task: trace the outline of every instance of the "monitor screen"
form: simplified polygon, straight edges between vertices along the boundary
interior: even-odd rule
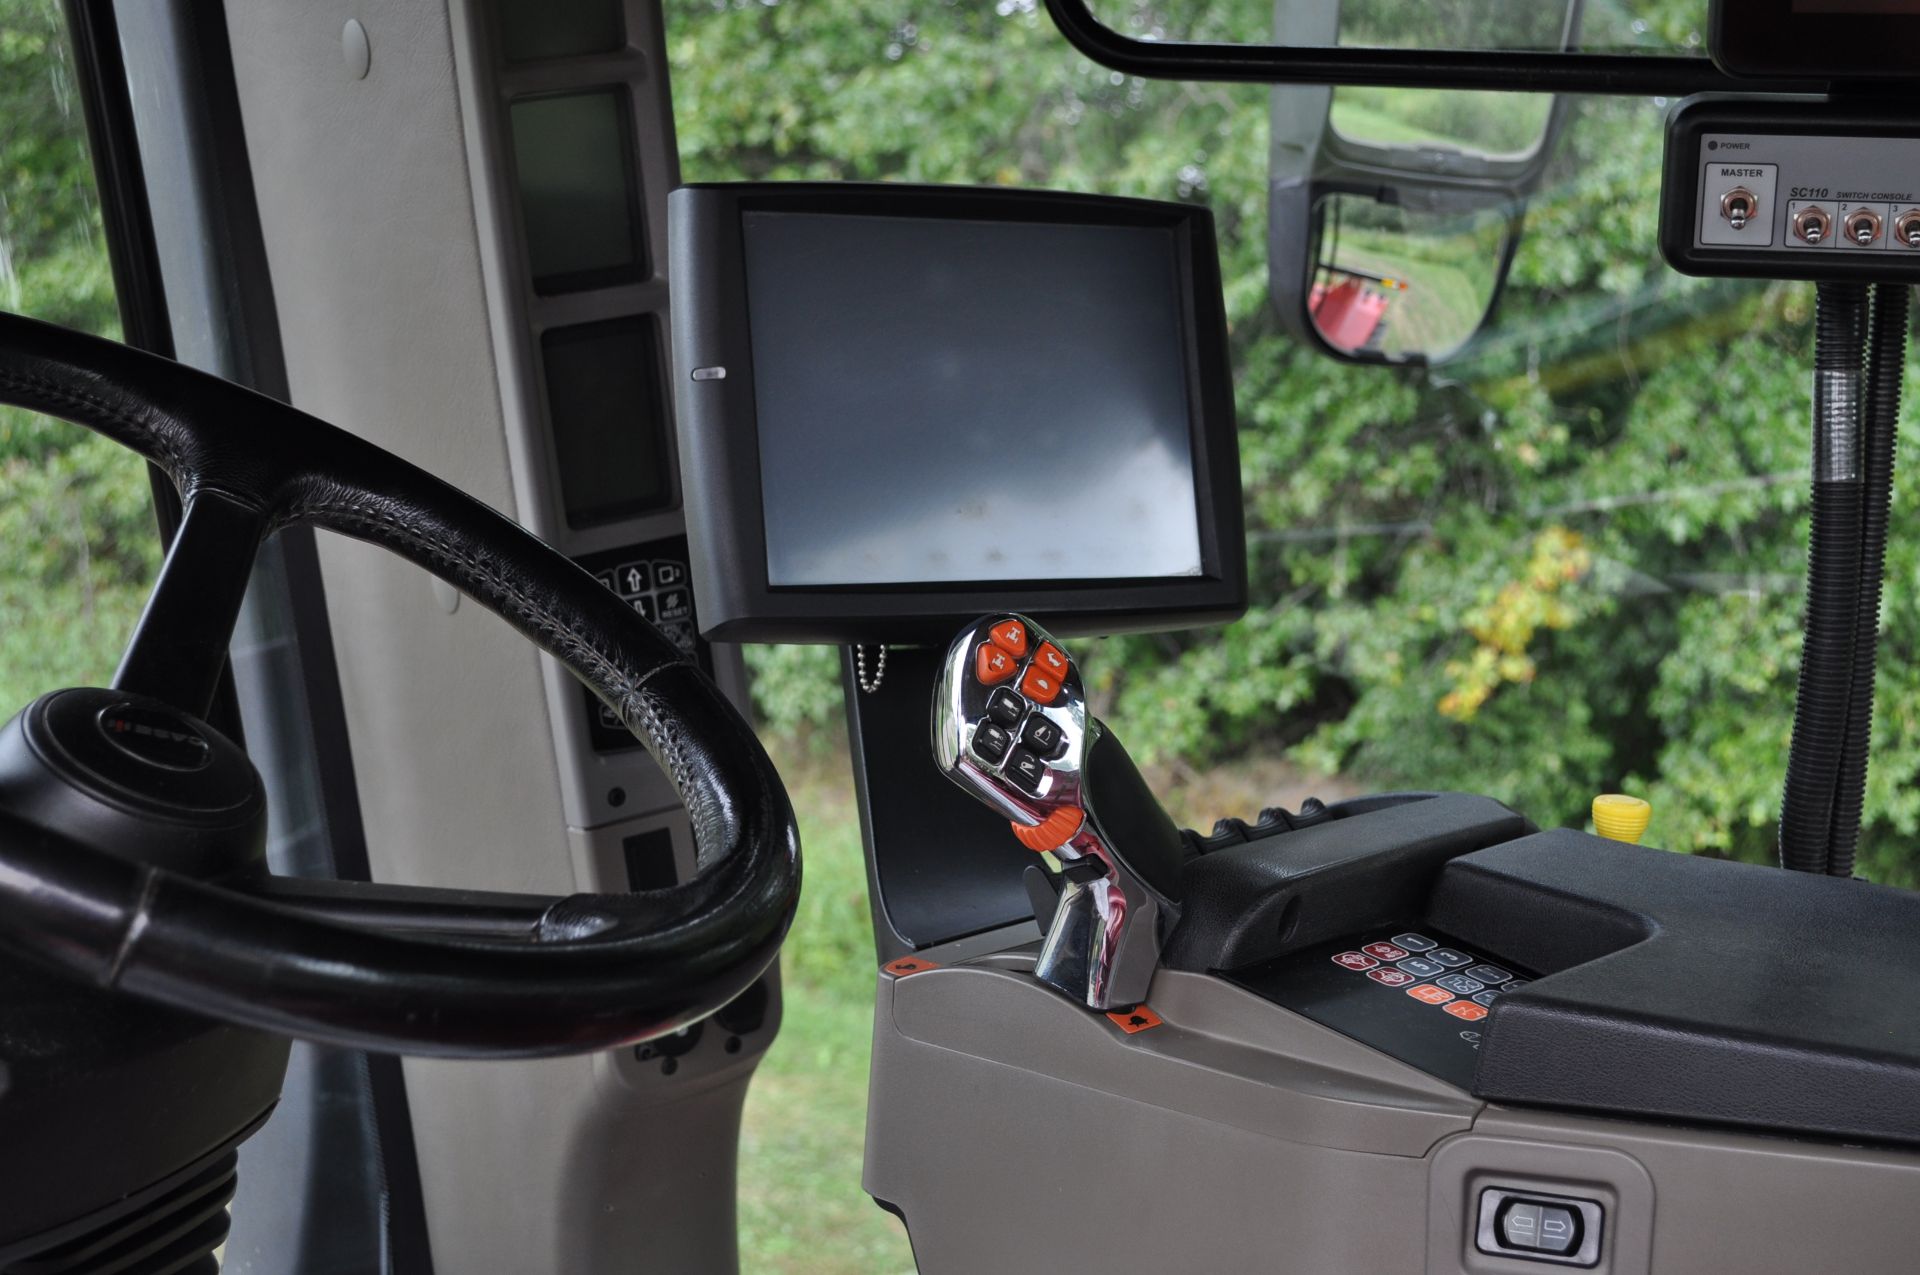
[[[542,335],[541,348],[548,409],[568,526],[582,528],[671,508],[673,501],[672,458],[668,441],[665,388],[661,374],[657,320],[650,316],[633,316],[551,329]]]
[[[634,164],[628,99],[624,90],[610,89],[523,98],[510,104],[509,113],[517,187],[530,267],[536,291],[544,295],[593,288],[644,278],[648,272],[645,236]]]
[[[743,217],[750,346],[757,401],[767,578],[773,587],[1198,576],[1202,567],[1176,234],[1165,226],[1084,225],[757,211]]]
[[[1245,550],[1227,333],[1211,214],[1195,205],[1045,191],[896,184],[746,183],[684,186],[669,196],[674,405],[693,575],[704,633],[714,641],[941,643],[985,610],[1021,610],[1062,636],[1180,627],[1232,618],[1246,606]]]

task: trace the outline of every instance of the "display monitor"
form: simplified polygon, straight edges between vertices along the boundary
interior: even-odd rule
[[[1734,75],[1780,79],[1909,79],[1920,70],[1920,0],[1712,0],[1709,12],[1708,50],[1721,69]]]
[[[676,384],[689,532],[705,631],[714,638],[790,641],[935,641],[985,609],[1027,610],[1063,633],[1173,626],[1230,617],[1245,606],[1244,557],[1232,401],[1210,215],[1191,206],[1042,192],[893,186],[727,185],[686,187],[670,198]]]

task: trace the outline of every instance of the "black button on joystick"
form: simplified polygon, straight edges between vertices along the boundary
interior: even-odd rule
[[[1051,760],[1064,751],[1065,743],[1064,733],[1059,725],[1044,716],[1036,714],[1027,724],[1022,733],[1021,742],[1039,756]]]
[[[1001,687],[994,691],[988,702],[987,713],[991,719],[1010,730],[1016,726],[1028,708],[1027,702],[1016,692],[1009,688]]]
[[[1012,737],[1006,729],[992,721],[983,721],[976,727],[972,740],[972,749],[975,754],[990,763],[997,763],[1006,756],[1012,743]]]
[[[1026,748],[1015,748],[1005,767],[1006,775],[1022,788],[1031,793],[1037,792],[1045,776],[1046,766],[1042,759]]]

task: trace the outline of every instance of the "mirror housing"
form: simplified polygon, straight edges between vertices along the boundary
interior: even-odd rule
[[[1412,108],[1397,119],[1372,110],[1377,136],[1341,130],[1337,88],[1323,85],[1281,85],[1270,91],[1269,296],[1283,325],[1293,335],[1331,357],[1370,363],[1434,363],[1456,355],[1487,322],[1497,303],[1518,243],[1528,196],[1538,187],[1572,109],[1568,98],[1549,99],[1538,127],[1511,138],[1450,138],[1416,117],[1459,99],[1418,90],[1396,90],[1385,101]],[[1340,9],[1324,0],[1274,0],[1276,43],[1296,47],[1333,47],[1339,41]],[[1424,223],[1422,236],[1408,236],[1403,252],[1395,252],[1377,228],[1363,251],[1352,246],[1341,260],[1339,228],[1350,219],[1374,225]],[[1576,46],[1584,0],[1567,0],[1563,39],[1568,48]],[[1387,337],[1396,310],[1425,310],[1416,332]],[[1483,240],[1485,276],[1470,267],[1465,254]],[[1460,289],[1471,282],[1478,311],[1470,314]],[[1431,286],[1440,271],[1450,274],[1443,289]],[[1504,230],[1493,238],[1486,231],[1496,219]]]

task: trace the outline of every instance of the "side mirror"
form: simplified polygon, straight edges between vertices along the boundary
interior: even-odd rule
[[[1518,244],[1528,195],[1538,187],[1568,117],[1570,103],[1556,96],[1491,92],[1284,85],[1272,89],[1269,207],[1269,288],[1279,319],[1295,335],[1331,356],[1362,362],[1435,363],[1457,355],[1491,319]],[[1383,33],[1364,28],[1376,4],[1342,6],[1323,0],[1275,0],[1276,44],[1331,46],[1344,34],[1369,44]],[[1583,0],[1529,7],[1535,20],[1550,24],[1563,47],[1575,47]]]
[[[1486,323],[1495,307],[1519,238],[1519,209],[1501,202],[1449,206],[1447,200],[1425,207],[1383,202],[1366,195],[1332,192],[1320,197],[1309,214],[1309,236],[1300,259],[1308,268],[1294,290],[1304,285],[1304,317],[1315,341],[1335,354],[1358,361],[1438,363],[1460,352]]]

